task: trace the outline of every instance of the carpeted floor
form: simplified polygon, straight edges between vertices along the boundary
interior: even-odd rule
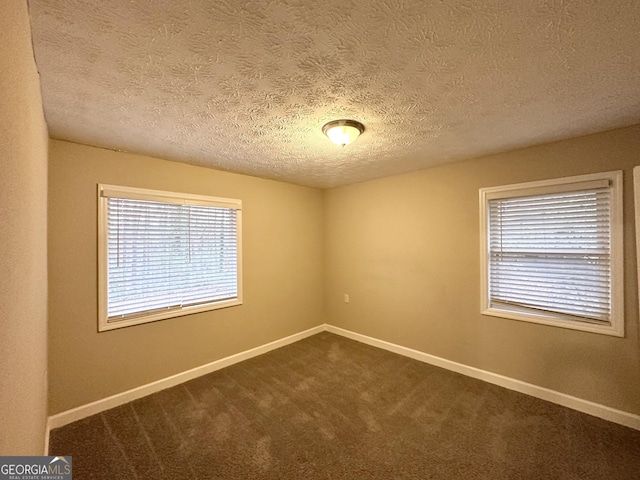
[[[95,479],[387,479],[608,479],[640,479],[640,432],[331,334],[321,333],[303,341],[52,431],[49,455],[73,455],[74,480]]]

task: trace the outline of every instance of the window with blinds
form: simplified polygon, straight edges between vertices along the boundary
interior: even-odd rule
[[[623,335],[622,304],[622,292],[621,171],[605,174],[583,176],[557,180],[485,189],[481,190],[483,254],[483,313],[616,335]]]
[[[100,313],[99,330],[105,330],[241,304],[241,202],[237,200],[101,185],[99,189],[100,217],[99,227],[100,281]]]

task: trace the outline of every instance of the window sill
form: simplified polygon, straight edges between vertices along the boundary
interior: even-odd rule
[[[622,321],[618,322],[613,322],[612,325],[603,325],[592,323],[584,323],[564,318],[560,315],[556,316],[550,313],[546,314],[544,313],[536,314],[536,313],[504,309],[493,307],[482,309],[481,314],[491,316],[557,327],[607,335],[619,337],[624,337],[624,331]]]
[[[101,317],[99,323],[99,332],[112,330],[147,323],[199,313],[235,306],[242,305],[242,300],[237,298],[200,305],[169,310],[155,313],[138,315],[134,316],[117,319],[106,319]]]

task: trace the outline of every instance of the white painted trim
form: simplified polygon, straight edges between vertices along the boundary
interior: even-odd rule
[[[234,199],[202,195],[148,189],[104,184],[98,184],[98,193],[100,197],[110,197],[123,198],[137,200],[145,200],[182,205],[192,205],[209,206],[242,210],[242,201],[238,199]]]
[[[45,429],[44,448],[43,452],[44,451],[43,455],[48,457],[49,450],[50,432],[51,428],[50,421],[50,417],[48,417],[46,421]]]
[[[432,365],[458,373],[538,398],[622,425],[635,429],[640,431],[640,416],[619,410],[559,392],[508,377],[469,366],[429,354],[330,325],[326,325],[326,331],[417,360]]]
[[[516,184],[483,188],[479,189],[480,225],[480,313],[485,315],[601,334],[624,337],[624,293],[623,196],[623,170],[613,171]],[[489,278],[489,247],[488,243],[489,223],[488,200],[561,192],[572,191],[609,186],[611,193],[611,298],[611,325],[601,325],[585,322],[578,322],[564,315],[550,312],[538,311],[516,306],[508,307],[490,305]]]
[[[636,250],[637,278],[640,283],[640,166],[635,166],[633,170],[634,198],[634,212],[636,235]],[[640,294],[638,298],[640,302]]]
[[[242,201],[238,199],[232,199],[137,188],[102,184],[97,184],[98,210],[98,313],[98,331],[103,332],[191,314],[242,305],[243,301],[242,209]],[[209,303],[190,306],[160,309],[154,312],[142,312],[138,315],[122,318],[108,318],[108,234],[107,229],[108,219],[108,198],[120,198],[152,201],[182,205],[193,205],[210,206],[231,209],[236,212],[236,263],[237,293],[235,297],[230,299],[213,301]]]
[[[58,428],[76,421],[160,391],[210,373],[290,344],[326,330],[324,324],[252,349],[238,353],[160,380],[86,404],[48,417],[47,436],[50,429]]]
[[[483,370],[361,334],[327,324],[324,324],[284,338],[192,369],[115,395],[53,415],[48,418],[45,436],[45,456],[48,452],[49,434],[51,429],[58,428],[87,417],[185,382],[290,344],[321,332],[326,331],[366,344],[426,363],[557,404],[640,431],[640,416],[619,410],[505,376]]]

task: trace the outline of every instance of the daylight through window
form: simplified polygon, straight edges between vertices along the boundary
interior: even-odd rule
[[[240,304],[242,300],[240,275],[241,267],[241,202],[236,200],[100,185],[99,190],[100,214],[100,329],[104,330]]]
[[[593,175],[480,190],[483,227],[483,313],[494,315],[616,335],[622,335],[622,241],[620,208],[621,204],[621,173],[615,172],[609,174]]]

